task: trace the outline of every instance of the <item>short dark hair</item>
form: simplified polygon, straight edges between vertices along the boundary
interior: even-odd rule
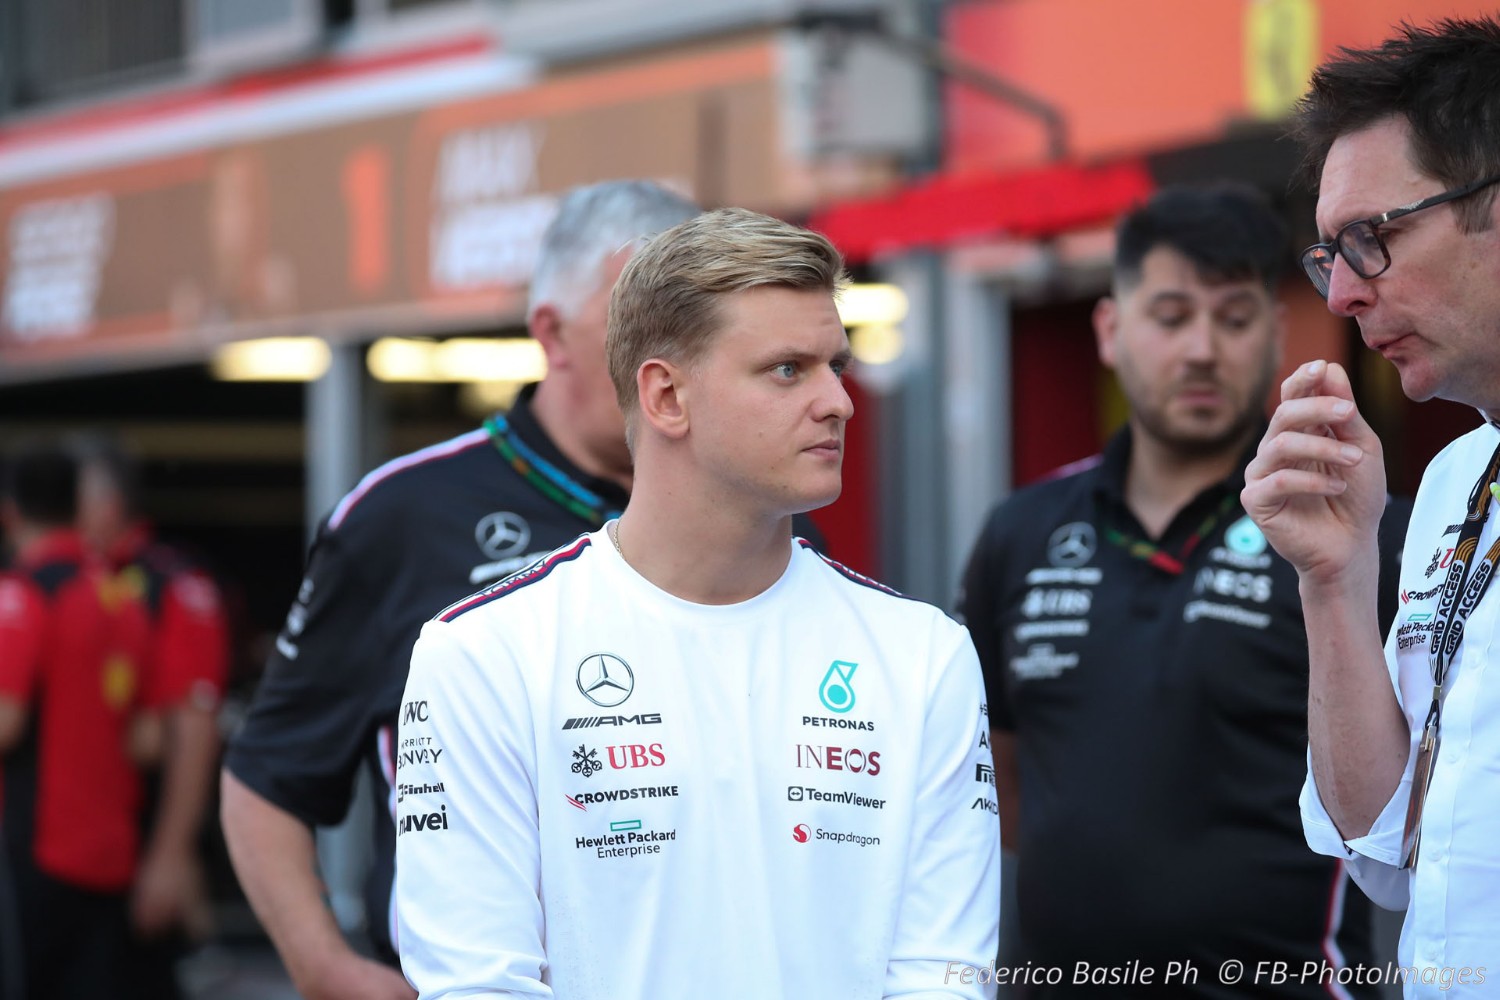
[[[19,446],[6,464],[3,484],[5,496],[12,501],[21,517],[35,524],[48,527],[59,527],[73,525],[77,512],[78,472],[77,462],[70,452],[58,445],[48,442],[33,442]]]
[[[1277,212],[1260,192],[1246,185],[1227,183],[1204,187],[1168,187],[1155,194],[1145,204],[1125,215],[1116,227],[1115,280],[1117,288],[1130,288],[1140,280],[1143,259],[1153,250],[1164,245],[1188,258],[1207,281],[1260,280],[1270,292],[1274,290],[1281,274],[1290,261],[1287,230]]]
[[[1470,19],[1443,19],[1426,28],[1402,22],[1396,36],[1371,49],[1345,48],[1313,74],[1310,90],[1297,106],[1291,132],[1305,148],[1305,172],[1316,188],[1329,150],[1336,139],[1398,116],[1410,124],[1410,151],[1414,166],[1452,188],[1500,173],[1500,23],[1492,17]],[[1471,232],[1488,229],[1495,190],[1489,187],[1454,204],[1460,229]]]
[[[69,440],[70,449],[77,460],[80,476],[86,471],[102,472],[119,496],[126,513],[132,517],[141,514],[141,470],[137,458],[124,447],[118,438],[105,432],[93,431],[78,434]]]

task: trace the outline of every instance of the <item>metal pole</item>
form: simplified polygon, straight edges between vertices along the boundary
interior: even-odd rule
[[[306,530],[309,544],[323,518],[357,481],[362,470],[362,445],[365,422],[362,404],[364,370],[362,349],[357,345],[332,345],[330,368],[321,379],[308,384],[306,391]],[[364,930],[362,883],[372,859],[369,831],[373,806],[369,777],[361,768],[348,816],[337,826],[318,830],[318,859],[334,916],[346,934]]]

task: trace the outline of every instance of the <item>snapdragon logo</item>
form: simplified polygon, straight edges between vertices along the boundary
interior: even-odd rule
[[[840,846],[845,845],[859,847],[878,846],[881,838],[850,832],[837,832],[825,830],[821,828],[813,829],[806,824],[796,824],[792,832],[793,839],[798,843],[807,843],[811,841],[823,842]]]

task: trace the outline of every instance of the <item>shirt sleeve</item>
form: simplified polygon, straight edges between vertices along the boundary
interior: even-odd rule
[[[364,578],[378,579],[380,571],[369,552],[344,530],[353,527],[349,521],[337,533],[324,526],[309,556],[307,569],[242,727],[232,739],[226,755],[226,768],[259,795],[310,825],[336,825],[347,812],[360,759],[375,719],[376,701],[386,680],[378,669],[396,656],[403,664],[410,651],[389,648],[393,642]]]
[[[928,696],[910,851],[883,996],[909,998],[994,998],[996,987],[979,983],[978,969],[991,967],[997,954],[1000,913],[1000,824],[991,776],[993,763],[988,746],[988,720],[982,715],[983,689],[973,644],[960,629],[941,637],[946,648],[935,650],[935,683]]]
[[[216,709],[222,697],[228,667],[228,638],[223,603],[218,587],[206,574],[195,570],[185,570],[173,574],[166,584],[152,642],[151,683],[145,702],[152,708],[168,708],[187,703],[206,710]]]
[[[0,695],[25,703],[29,702],[36,684],[43,644],[46,615],[41,595],[25,579],[11,575],[0,575]]]
[[[401,712],[397,806],[396,885],[399,948],[404,972],[423,997],[552,997],[542,977],[546,966],[540,886],[540,855],[534,729],[527,700],[508,649],[488,643],[483,660],[455,637],[456,627],[435,621],[425,626],[415,648]]]
[[[1308,775],[1301,794],[1300,803],[1304,833],[1310,848],[1317,853],[1342,860],[1356,883],[1375,904],[1389,910],[1404,911],[1409,904],[1410,872],[1398,868],[1407,801],[1411,784],[1410,765],[1393,798],[1387,804],[1366,836],[1345,842],[1324,807],[1309,764]]]
[[[997,615],[999,603],[998,595],[1001,585],[999,559],[1002,542],[999,536],[999,510],[993,512],[975,545],[963,577],[957,604],[959,618],[968,628],[981,668],[991,725],[997,729],[1012,730],[1015,726],[1004,689],[1003,640]]]

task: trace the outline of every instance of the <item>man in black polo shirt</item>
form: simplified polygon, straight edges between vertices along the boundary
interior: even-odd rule
[[[223,825],[237,875],[303,997],[381,1000],[416,996],[395,966],[391,904],[395,831],[392,817],[409,754],[430,752],[396,745],[399,709],[413,645],[422,623],[444,607],[613,518],[625,507],[632,468],[603,350],[609,294],[636,241],[698,214],[697,206],[651,183],[610,181],[566,195],[545,237],[533,285],[528,327],[547,353],[549,372],[544,382],[525,390],[508,414],[492,417],[481,429],[393,461],[371,473],[337,505],[319,529],[301,585],[244,726],[228,746],[223,783]],[[365,893],[369,928],[381,963],[363,959],[348,946],[323,901],[315,867],[313,827],[337,823],[348,810],[357,769],[368,767],[376,790],[374,867]]]
[[[1297,808],[1306,752],[1307,650],[1295,570],[1275,553],[1238,504],[1244,471],[1263,432],[1265,401],[1282,354],[1283,313],[1273,294],[1284,256],[1285,233],[1269,206],[1250,189],[1166,190],[1123,220],[1118,231],[1113,294],[1099,302],[1094,317],[1100,357],[1115,372],[1131,410],[1129,422],[1088,467],[1017,492],[992,513],[970,559],[960,603],[986,672],[998,795],[1007,846],[1016,852],[1021,958],[1048,972],[1029,995],[1328,996],[1328,977],[1300,977],[1307,963],[1328,963],[1330,971],[1369,960],[1369,905],[1349,886],[1341,864],[1306,849]],[[1390,596],[1408,507],[1385,518]],[[1253,976],[1259,962],[1285,962],[1299,977]],[[1221,967],[1233,959],[1249,970],[1239,983],[1221,982]],[[1347,986],[1349,996],[1374,996],[1369,987]]]

